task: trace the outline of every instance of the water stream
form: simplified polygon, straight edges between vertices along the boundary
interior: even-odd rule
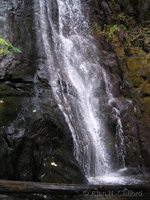
[[[72,134],[74,145],[74,153],[77,160],[83,169],[85,174],[89,181],[93,183],[98,182],[97,177],[103,176],[107,177],[107,174],[111,174],[113,171],[111,154],[107,149],[106,128],[104,122],[101,116],[101,106],[100,96],[104,95],[107,100],[108,105],[112,105],[115,100],[112,93],[112,86],[108,75],[105,70],[100,64],[98,49],[97,48],[92,35],[92,31],[87,18],[85,16],[81,0],[58,0],[53,3],[55,1],[43,0],[39,0],[40,17],[40,25],[42,32],[43,45],[46,56],[46,65],[48,69],[49,81],[53,91],[53,95],[56,102],[64,116]],[[120,143],[116,145],[116,150],[122,159],[122,167],[125,167],[125,153],[123,133],[119,110],[114,107],[114,111],[117,121],[117,130],[116,137],[119,138]],[[58,6],[57,15],[51,10]],[[105,85],[105,92],[103,93],[102,85]]]

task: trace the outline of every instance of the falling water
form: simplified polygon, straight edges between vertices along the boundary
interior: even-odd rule
[[[74,142],[74,150],[75,156],[84,171],[87,178],[94,176],[94,177],[106,174],[112,171],[111,157],[108,151],[105,137],[106,133],[105,125],[101,116],[100,101],[100,95],[102,95],[102,83],[105,82],[106,91],[104,95],[107,95],[109,100],[113,99],[111,88],[108,83],[108,78],[105,71],[100,64],[97,47],[94,42],[91,32],[88,20],[85,18],[82,5],[81,0],[57,0],[58,12],[58,20],[54,20],[55,17],[51,9],[53,1],[45,0],[39,0],[40,16],[40,25],[41,27],[44,50],[47,58],[46,63],[49,73],[49,82],[52,88],[55,101],[63,114],[72,134]],[[116,114],[118,121],[118,129],[121,130],[122,128],[121,122],[116,109]],[[119,132],[119,137],[122,137],[122,131]],[[123,138],[120,139],[123,143]]]

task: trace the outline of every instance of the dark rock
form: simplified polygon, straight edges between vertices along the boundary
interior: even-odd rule
[[[36,42],[36,35],[34,19],[34,9],[36,6],[34,1],[27,0],[19,1],[2,1],[0,8],[1,15],[0,22],[3,35],[11,41],[16,46],[22,50],[22,54],[0,57],[0,130],[0,157],[1,161],[0,166],[0,178],[5,179],[55,182],[74,183],[80,183],[86,181],[74,157],[73,152],[73,144],[71,134],[66,123],[55,102],[52,97],[51,87],[49,84],[49,79],[44,63],[44,57],[41,42],[42,41]],[[50,4],[56,10],[55,15],[52,16],[54,21],[58,20],[58,9],[56,1],[50,2]],[[37,48],[41,49],[37,54]],[[52,164],[56,162],[58,166]],[[34,199],[30,197],[29,199]]]
[[[75,183],[80,183],[84,179],[83,176],[79,170],[75,160],[72,156],[72,141],[71,137],[66,137],[64,133],[54,124],[50,120],[44,119],[46,120],[39,120],[32,125],[19,143],[16,149],[16,153],[17,157],[15,169],[17,178],[21,180],[29,180],[40,181],[51,182],[70,183],[74,182]],[[66,143],[71,145],[66,147]]]
[[[129,34],[122,42],[119,35],[116,33],[114,39],[110,40],[105,36],[103,37],[96,37],[97,43],[101,44],[98,48],[103,49],[101,57],[102,63],[110,76],[113,89],[113,93],[115,97],[115,102],[111,105],[119,109],[123,127],[126,149],[126,165],[133,167],[141,167],[150,169],[150,142],[149,138],[150,122],[149,108],[150,104],[149,89],[150,89],[149,84],[150,77],[149,68],[149,33],[148,28],[149,14],[150,1],[148,0],[144,2],[140,0],[136,1],[124,0],[126,1],[105,1],[108,5],[111,11],[111,15],[109,14],[100,7],[98,8],[100,9],[92,20],[98,19],[97,22],[100,30],[103,29],[104,25],[99,21],[100,17],[98,18],[97,15],[101,16],[100,13],[105,12],[105,26],[109,34],[109,28],[116,24],[124,24],[127,26],[130,33],[136,35],[137,31],[137,35],[132,41]],[[116,121],[114,116],[112,116],[112,108],[106,109],[106,105],[104,108],[106,115],[104,118],[109,127],[115,135],[116,125]],[[93,7],[95,11],[98,7],[97,5],[99,1],[93,2]],[[121,15],[124,15],[124,21],[119,21],[117,17]],[[131,32],[136,27],[136,32]],[[143,28],[138,33],[139,27]],[[105,39],[109,41],[109,45],[105,40]],[[127,47],[130,42],[132,43]],[[115,54],[113,54],[114,50]]]
[[[2,1],[0,8],[1,15],[0,21],[2,32],[11,42],[22,50],[23,54],[7,57],[0,57],[0,155],[0,178],[6,179],[27,180],[67,183],[80,183],[86,181],[81,170],[74,157],[72,137],[64,118],[52,96],[52,92],[46,67],[44,63],[45,58],[43,48],[36,29],[40,28],[38,24],[35,25],[34,17],[34,12],[37,12],[34,7],[36,3],[30,0],[16,1]],[[149,127],[150,121],[149,110],[144,107],[149,104],[149,92],[145,92],[141,95],[144,100],[140,104],[138,99],[132,94],[133,85],[128,81],[120,63],[115,54],[113,48],[104,40],[97,37],[95,40],[97,47],[101,49],[101,63],[109,75],[112,85],[112,92],[114,96],[114,100],[110,106],[106,105],[107,99],[105,83],[103,81],[101,86],[104,98],[100,97],[101,103],[102,117],[106,126],[106,141],[108,138],[108,151],[113,154],[113,158],[117,163],[115,144],[117,125],[116,113],[114,111],[114,107],[119,110],[122,123],[125,141],[126,155],[126,165],[130,167],[150,167]],[[116,20],[110,18],[115,9],[116,10],[128,14],[138,20],[148,20],[150,15],[148,10],[150,6],[148,0],[144,2],[139,0],[137,1],[113,1],[104,1],[90,0],[91,11],[89,16],[92,24],[96,23],[100,25],[100,31],[104,29],[104,25]],[[65,81],[61,80],[62,90],[77,99],[76,90]],[[52,18],[57,26],[58,20],[58,12],[57,1],[50,1],[49,3],[55,12],[52,12]],[[148,66],[138,70],[140,76],[145,80],[149,81],[148,74],[149,70]],[[149,41],[145,39],[144,49],[149,52]],[[141,42],[140,46],[143,46],[143,36]],[[134,41],[136,46],[138,41]],[[100,95],[97,91],[95,95]],[[135,173],[133,169],[130,173]]]
[[[144,42],[144,49],[145,51],[150,52],[150,38],[146,38]]]
[[[123,1],[119,0],[120,1],[116,0],[116,5],[117,5],[121,8],[119,8],[123,13],[124,11],[127,15],[131,15],[137,19],[143,21],[148,21],[150,16],[150,4],[149,0],[144,1],[144,2],[141,0],[127,0]]]

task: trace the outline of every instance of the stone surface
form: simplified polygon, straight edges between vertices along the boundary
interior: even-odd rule
[[[146,24],[149,17],[149,13],[150,1],[128,1],[130,0],[122,1],[115,1],[111,0],[109,1],[92,1],[92,9],[91,15],[95,15],[92,17],[93,29],[93,33],[97,42],[104,51],[102,51],[102,63],[108,71],[107,71],[110,75],[113,85],[116,90],[113,92],[119,101],[119,108],[121,112],[126,148],[126,165],[132,167],[147,168],[149,171],[150,165],[150,147],[149,132],[150,128],[149,101],[149,83],[150,77],[149,66],[150,62],[149,55],[149,28]],[[111,129],[115,132],[116,122],[109,114],[112,110],[106,111],[106,115],[108,118],[109,124],[106,119],[106,122]],[[115,24],[118,27],[124,26],[128,29],[125,31],[121,30],[115,32],[113,37],[109,37],[110,30]],[[108,7],[111,12],[108,12]],[[108,5],[103,6],[104,3]]]
[[[86,182],[82,172],[75,159],[73,153],[73,145],[70,131],[52,97],[51,87],[48,82],[47,72],[44,65],[44,57],[42,49],[41,41],[36,42],[37,34],[35,30],[33,5],[34,1],[28,0],[6,1],[2,0],[0,7],[1,16],[0,21],[2,33],[7,38],[15,45],[22,49],[22,55],[13,55],[9,57],[0,57],[0,161],[0,178],[6,179],[29,180],[42,181],[71,183]],[[148,48],[149,42],[143,38],[144,33],[138,34],[136,38],[132,38],[128,35],[120,31],[111,41],[102,31],[108,28],[117,23],[120,25],[122,19],[116,21],[118,14],[130,15],[134,17],[129,19],[125,19],[125,24],[131,29],[141,21],[146,22],[149,18],[149,8],[150,4],[148,0],[142,4],[143,1],[133,2],[128,0],[122,1],[106,1],[90,0],[91,12],[89,17],[93,26],[93,33],[97,45],[101,50],[101,63],[109,74],[112,81],[114,97],[118,103],[122,119],[126,148],[126,165],[130,167],[150,168],[150,143],[149,139],[150,121],[150,56]],[[106,134],[111,135],[108,148],[112,149],[116,160],[114,147],[116,128],[116,120],[112,113],[112,107],[107,109],[103,107],[105,114],[103,118],[108,128]],[[131,36],[135,36],[138,29],[133,32],[129,32]],[[53,5],[57,11],[57,5],[53,4]],[[41,49],[38,54],[36,48]],[[75,91],[69,91],[75,95]]]
[[[145,51],[150,52],[150,38],[146,38],[144,42],[144,50],[147,50]]]
[[[7,179],[33,181],[42,181],[66,183],[81,183],[86,181],[83,174],[74,157],[73,150],[73,146],[71,134],[65,122],[63,117],[59,112],[59,110],[52,97],[51,91],[51,87],[48,83],[47,73],[43,64],[44,57],[42,50],[37,54],[38,45],[41,47],[40,41],[36,44],[36,34],[34,20],[34,1],[27,0],[7,1],[1,0],[0,11],[1,14],[0,21],[3,36],[11,41],[16,46],[22,50],[22,54],[17,55],[5,56],[0,56],[0,161],[0,179]],[[56,2],[53,6],[57,8]]]

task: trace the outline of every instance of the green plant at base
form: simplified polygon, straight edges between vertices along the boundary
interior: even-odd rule
[[[15,53],[22,53],[22,51],[18,48],[14,47],[9,41],[8,43],[5,39],[4,40],[0,34],[0,55],[10,55],[14,52]]]

